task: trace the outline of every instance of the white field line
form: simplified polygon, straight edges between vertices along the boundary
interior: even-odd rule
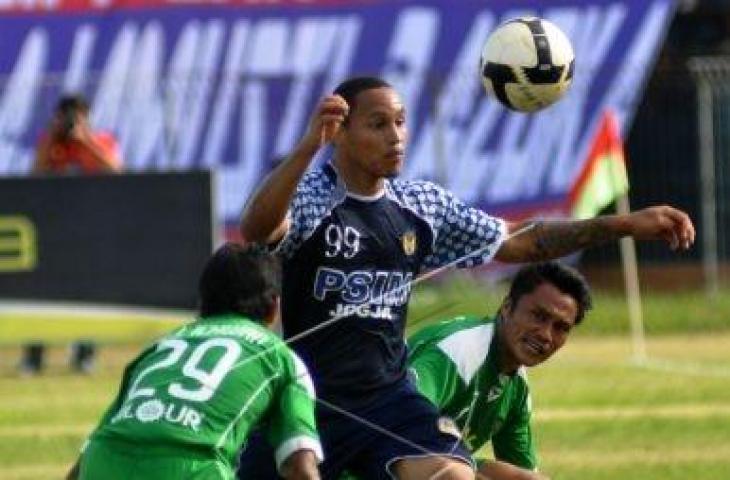
[[[107,321],[108,317],[124,317],[125,319],[145,321],[157,321],[175,319],[188,320],[194,318],[195,312],[191,311],[148,307],[138,307],[119,305],[103,305],[67,302],[35,302],[4,300],[0,302],[0,315],[28,315],[29,321],[36,317],[46,320],[56,317],[67,317],[71,316],[88,320],[97,319]]]
[[[715,364],[710,360],[700,362],[687,360],[673,360],[654,357],[639,360],[628,358],[612,360],[600,360],[574,354],[570,357],[556,358],[550,363],[567,367],[628,367],[672,374],[710,378],[730,378],[730,367]]]
[[[730,417],[730,404],[679,404],[677,405],[652,405],[633,407],[581,408],[545,409],[535,409],[534,414],[536,422],[567,421],[602,420],[614,420],[642,418],[661,419],[694,419],[714,417]]]
[[[53,464],[31,465],[22,465],[10,467],[0,466],[0,477],[4,480],[26,480],[48,478],[64,478],[71,466],[73,460],[69,460],[69,464]]]
[[[681,374],[695,376],[717,378],[730,378],[730,369],[711,365],[706,365],[685,361],[678,361],[656,358],[648,358],[646,359],[632,361],[631,364],[638,368],[675,374]]]
[[[86,397],[76,398],[72,396],[51,398],[44,398],[42,393],[30,396],[16,396],[6,399],[0,399],[0,410],[7,412],[19,412],[43,410],[52,408],[67,407],[75,409],[101,409],[110,403],[113,398],[111,393],[108,395],[101,395],[97,398],[90,398]]]
[[[618,408],[619,407],[580,409],[541,409],[535,411],[535,422],[540,423],[571,421],[602,420],[620,420],[641,418],[646,419],[695,419],[717,417],[730,417],[730,405],[690,404],[674,405]],[[65,424],[49,425],[38,425],[6,426],[0,427],[0,438],[22,437],[26,438],[49,437],[64,435],[76,435],[83,436],[91,432],[95,424]]]
[[[546,468],[558,466],[581,466],[590,465],[600,468],[609,468],[624,465],[639,464],[643,465],[696,464],[707,462],[726,462],[730,455],[730,447],[726,445],[711,449],[674,448],[669,451],[665,450],[649,451],[641,449],[613,451],[602,450],[594,452],[583,450],[572,452],[568,450],[551,450],[541,449],[541,454]],[[4,480],[25,480],[43,478],[61,478],[70,467],[71,459],[67,464],[20,465],[11,467],[0,467],[0,477]]]
[[[93,424],[63,424],[59,425],[34,425],[6,427],[0,427],[0,438],[4,439],[21,437],[26,438],[43,438],[73,435],[84,436],[90,433],[95,425]]]
[[[665,448],[658,444],[655,449],[635,448],[623,448],[612,450],[601,449],[572,451],[568,449],[541,449],[540,454],[546,471],[557,466],[590,466],[599,469],[635,465],[647,466],[688,464],[694,466],[706,463],[726,463],[730,457],[730,445],[721,445],[711,448],[700,446],[685,445],[680,447]]]

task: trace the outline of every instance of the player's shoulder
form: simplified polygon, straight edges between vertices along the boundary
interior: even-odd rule
[[[267,350],[269,357],[277,367],[277,381],[278,385],[283,387],[288,385],[297,384],[307,392],[310,398],[315,398],[316,394],[314,384],[308,368],[304,362],[294,350],[284,341],[278,337],[273,347]]]
[[[456,358],[473,353],[459,348],[461,342],[468,344],[490,344],[494,334],[494,323],[492,319],[469,316],[458,316],[435,323],[420,330],[411,336],[408,341],[409,347],[415,350],[423,350],[424,345],[430,345],[430,348],[441,350],[448,356]],[[476,352],[482,352],[483,348],[477,348]]]
[[[429,224],[434,225],[438,224],[439,219],[443,217],[454,199],[454,195],[449,191],[443,187],[431,181],[425,180],[412,180],[392,179],[386,185],[386,192],[390,199],[415,213],[419,217],[427,220]]]
[[[439,331],[440,344],[458,344],[478,346],[477,351],[487,353],[485,347],[488,348],[494,336],[495,330],[495,326],[494,321],[486,319],[474,317],[458,317],[450,321],[444,323],[440,332]],[[460,354],[467,354],[463,350]]]
[[[314,384],[310,374],[309,370],[304,362],[295,351],[287,347],[292,375],[292,380],[305,389],[312,399],[316,396]]]
[[[478,371],[489,361],[489,357],[493,352],[493,342],[496,327],[493,320],[467,317],[459,317],[443,325],[441,330],[435,333],[433,347],[437,349],[451,362],[455,365],[457,371],[465,383],[469,384]]]
[[[299,182],[293,203],[294,210],[308,219],[318,218],[332,208],[345,197],[345,190],[343,184],[338,180],[337,173],[331,165],[327,164],[313,168],[307,171],[303,176]]]
[[[310,169],[303,175],[299,183],[299,190],[310,191],[320,193],[334,190],[338,183],[338,180],[336,172],[332,166],[328,164],[322,166],[318,166]]]
[[[389,181],[388,186],[394,196],[409,200],[414,199],[421,202],[429,200],[434,201],[447,201],[454,194],[442,186],[432,181],[426,180],[393,179]]]
[[[492,332],[493,330],[490,326],[494,323],[493,319],[474,316],[461,315],[437,322],[427,327],[422,330],[422,335],[428,337],[439,340],[460,332],[475,330],[480,332],[485,331]],[[472,336],[473,332],[468,334]]]
[[[245,345],[262,349],[275,346],[281,341],[278,336],[259,322],[239,315],[230,314],[200,318],[172,332],[170,336],[188,339],[192,341],[203,342],[213,338],[228,338]]]

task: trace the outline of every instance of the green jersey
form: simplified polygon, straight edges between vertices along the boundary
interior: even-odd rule
[[[208,458],[222,462],[229,467],[235,465],[236,454],[255,425],[265,422],[270,442],[274,446],[278,467],[291,454],[300,449],[312,449],[321,461],[322,453],[315,427],[314,412],[314,391],[311,379],[304,364],[278,337],[261,325],[234,314],[201,319],[175,330],[143,352],[125,370],[119,394],[90,438],[90,442],[131,446],[182,458]]]
[[[420,391],[435,404],[441,413],[452,418],[461,429],[466,445],[474,451],[491,440],[496,459],[530,469],[536,469],[536,458],[530,426],[531,404],[525,369],[521,367],[515,375],[508,375],[498,372],[498,346],[495,320],[458,317],[422,329],[409,339],[409,365]]]

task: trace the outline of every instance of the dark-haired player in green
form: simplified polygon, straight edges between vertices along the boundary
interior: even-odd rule
[[[535,480],[545,478],[536,472],[537,464],[530,423],[531,403],[525,368],[542,363],[564,345],[573,327],[581,322],[591,303],[589,289],[584,279],[574,270],[554,262],[525,266],[516,275],[496,317],[492,319],[459,317],[424,328],[408,339],[410,372],[419,389],[438,409],[443,416],[439,419],[439,429],[457,432],[469,449],[476,451],[490,441],[496,460],[483,462],[478,472],[491,480]]]
[[[206,265],[200,280],[200,318],[168,334],[146,350],[126,368],[118,396],[91,435],[69,477],[84,479],[233,479],[236,455],[253,427],[265,421],[269,440],[275,447],[278,472],[287,479],[319,480],[317,464],[323,458],[314,420],[314,390],[306,367],[280,339],[266,328],[277,316],[280,293],[280,266],[274,257],[257,247],[246,248],[228,244],[217,251]]]

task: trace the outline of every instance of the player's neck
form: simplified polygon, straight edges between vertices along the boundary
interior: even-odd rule
[[[496,322],[497,332],[497,368],[500,373],[508,375],[513,375],[521,365],[517,359],[512,355],[506,343],[504,334],[501,331],[503,327],[503,319],[499,316]]]
[[[339,161],[336,157],[333,164],[337,172],[344,184],[348,192],[363,197],[375,197],[382,193],[384,189],[385,179],[382,177],[375,177],[362,170],[352,166],[349,162]]]
[[[521,365],[517,362],[512,360],[511,358],[507,358],[508,356],[504,351],[504,347],[500,350],[499,361],[499,372],[506,375],[514,375],[517,371]]]

